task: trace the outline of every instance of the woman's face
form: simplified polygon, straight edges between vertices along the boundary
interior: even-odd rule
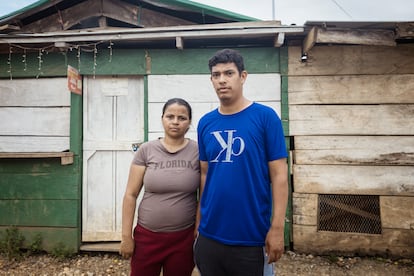
[[[164,113],[162,117],[162,122],[164,129],[165,135],[174,138],[179,138],[184,137],[190,126],[191,122],[189,115],[188,110],[186,106],[175,103],[173,103],[166,108]]]

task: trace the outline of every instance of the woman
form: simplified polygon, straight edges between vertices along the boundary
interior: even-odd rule
[[[177,97],[166,101],[162,111],[162,122],[164,130],[164,137],[142,144],[135,155],[130,168],[127,186],[123,201],[122,222],[122,240],[119,254],[126,258],[131,257],[131,275],[159,276],[162,267],[164,276],[190,276],[194,267],[192,246],[194,241],[194,228],[197,204],[197,191],[200,181],[200,177],[197,142],[184,137],[191,124],[192,114],[191,106],[184,100]],[[138,208],[138,222],[132,235],[133,222],[137,198],[143,186],[144,192],[143,198]]]

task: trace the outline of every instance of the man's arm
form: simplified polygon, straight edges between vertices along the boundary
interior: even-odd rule
[[[282,159],[276,160],[269,162],[269,168],[271,180],[273,209],[273,214],[271,222],[271,226],[267,234],[265,244],[266,253],[268,254],[269,263],[274,262],[280,259],[284,251],[284,233],[285,217],[288,199],[288,174],[286,157]]]
[[[200,222],[201,218],[200,207],[202,195],[205,185],[207,171],[208,169],[208,162],[206,161],[200,161],[200,180],[199,195],[199,199],[197,209],[196,219],[195,232],[195,237],[198,233],[198,229]]]

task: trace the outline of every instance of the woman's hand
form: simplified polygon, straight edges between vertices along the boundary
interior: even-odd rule
[[[135,245],[135,242],[133,238],[131,237],[129,238],[122,238],[121,244],[120,245],[119,254],[123,257],[127,259],[131,257],[133,253]]]

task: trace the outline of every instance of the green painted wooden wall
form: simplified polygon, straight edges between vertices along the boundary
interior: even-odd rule
[[[25,235],[28,245],[37,233],[41,233],[44,249],[51,250],[63,244],[66,248],[74,251],[78,250],[81,242],[82,174],[82,95],[71,94],[70,150],[75,154],[73,164],[62,166],[59,158],[25,159],[0,159],[0,232],[11,226],[16,226]],[[107,49],[101,49],[94,58],[93,53],[84,53],[78,58],[77,51],[70,51],[62,53],[43,53],[39,64],[39,53],[26,53],[26,62],[22,62],[22,54],[14,52],[10,59],[9,55],[0,55],[0,61],[1,67],[0,78],[36,78],[66,76],[68,64],[75,67],[84,75],[144,75],[145,103],[148,98],[148,88],[146,74],[209,74],[207,63],[209,58],[217,49],[187,49],[183,50],[171,49],[113,49],[111,57]],[[287,81],[287,48],[240,48],[239,51],[245,56],[245,65],[249,73],[280,73],[282,77],[282,119],[288,148],[290,149],[288,123]],[[285,245],[289,246],[291,242],[291,200],[289,199],[285,237]],[[148,117],[146,113],[145,121],[146,127]]]
[[[0,159],[0,232],[12,227],[17,227],[19,231],[25,238],[25,245],[30,245],[38,233],[42,239],[42,247],[48,251],[53,251],[58,247],[69,252],[77,252],[80,244],[81,173],[81,162],[82,96],[71,94],[71,126],[70,151],[74,153],[74,164],[61,166],[60,158],[44,158]]]

